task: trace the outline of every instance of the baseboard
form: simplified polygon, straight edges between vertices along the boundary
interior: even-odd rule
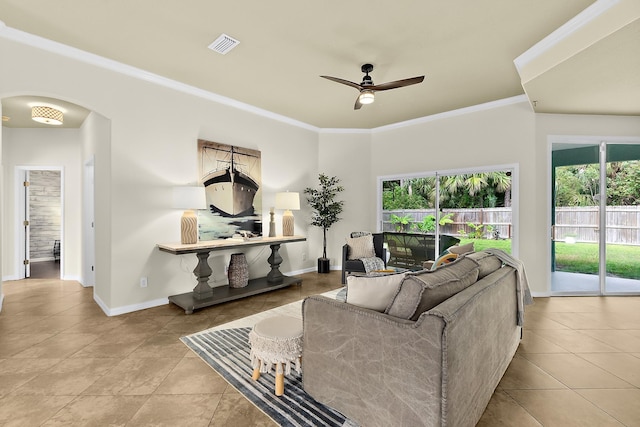
[[[22,279],[20,278],[16,275],[11,275],[9,276],[4,276],[2,277],[2,281],[10,281],[18,280]]]
[[[543,298],[550,297],[552,293],[548,292],[531,292],[532,297],[537,298]]]
[[[4,294],[2,293],[0,293],[0,314],[2,311],[3,302],[4,298]]]
[[[308,273],[317,271],[316,267],[312,267],[308,268],[297,270],[292,271],[284,273],[283,274],[287,276],[294,276],[300,274]]]
[[[94,285],[90,284],[86,284],[82,281],[79,280],[80,285],[84,287],[85,288],[94,287]]]
[[[30,263],[44,262],[49,261],[55,261],[55,258],[53,257],[47,257],[45,258],[40,258],[30,259]]]
[[[164,305],[168,304],[169,302],[168,298],[162,298],[158,299],[137,304],[130,305],[111,309],[94,293],[94,300],[99,306],[107,316],[115,316],[128,313]]]
[[[80,276],[74,275],[64,275],[61,280],[76,281],[80,283]]]

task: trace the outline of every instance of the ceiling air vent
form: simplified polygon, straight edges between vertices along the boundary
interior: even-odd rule
[[[225,34],[222,34],[212,43],[207,47],[214,51],[223,55],[227,53],[235,47],[241,42]]]

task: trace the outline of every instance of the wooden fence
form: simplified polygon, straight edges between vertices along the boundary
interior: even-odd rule
[[[587,207],[566,207],[556,208],[555,240],[560,241],[571,238],[579,242],[597,242],[599,230],[599,218],[597,205]],[[640,245],[640,206],[606,206],[606,223],[607,229],[606,242],[614,244]]]
[[[484,224],[483,231],[483,238],[494,238],[497,231],[499,238],[511,238],[511,222],[512,214],[510,208],[484,208],[482,209],[442,209],[443,215],[453,212],[453,223],[445,225],[440,229],[441,233],[456,235],[463,235],[473,233],[474,229],[467,224]],[[587,207],[556,207],[555,230],[555,240],[563,241],[568,238],[580,242],[597,242],[599,228],[598,219],[598,207],[594,206]],[[608,206],[606,211],[607,225],[607,243],[617,244],[640,245],[640,206]],[[382,231],[396,231],[396,225],[391,222],[390,218],[392,214],[399,216],[409,215],[412,219],[407,231],[419,231],[414,225],[422,221],[426,215],[435,215],[435,209],[419,210],[401,210],[383,211],[383,218]],[[486,229],[492,227],[492,232]]]
[[[442,209],[442,215],[453,213],[451,218],[453,222],[445,225],[440,228],[441,233],[459,236],[471,234],[475,232],[474,228],[467,224],[470,223],[478,225],[484,224],[482,231],[483,237],[488,238],[493,238],[497,235],[501,238],[511,238],[511,208],[484,208],[482,209]],[[435,209],[419,210],[407,209],[405,210],[397,210],[383,211],[383,226],[382,231],[396,231],[396,225],[392,223],[390,219],[392,214],[399,216],[410,216],[412,219],[406,231],[419,231],[414,224],[421,223],[426,216],[431,215],[435,215]]]

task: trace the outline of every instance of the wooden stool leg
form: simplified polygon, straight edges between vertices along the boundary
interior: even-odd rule
[[[260,370],[261,360],[260,363],[259,362],[258,367],[254,368],[252,378],[254,380],[258,380],[260,376]]]
[[[278,396],[282,396],[284,393],[284,373],[277,373],[275,379],[275,395]]]

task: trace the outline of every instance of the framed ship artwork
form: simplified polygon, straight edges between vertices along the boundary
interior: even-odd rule
[[[198,158],[200,182],[205,186],[207,209],[198,211],[198,228],[199,240],[211,240],[222,239],[240,235],[246,238],[258,238],[262,236],[262,222],[261,155],[260,151],[203,140],[198,140]]]

